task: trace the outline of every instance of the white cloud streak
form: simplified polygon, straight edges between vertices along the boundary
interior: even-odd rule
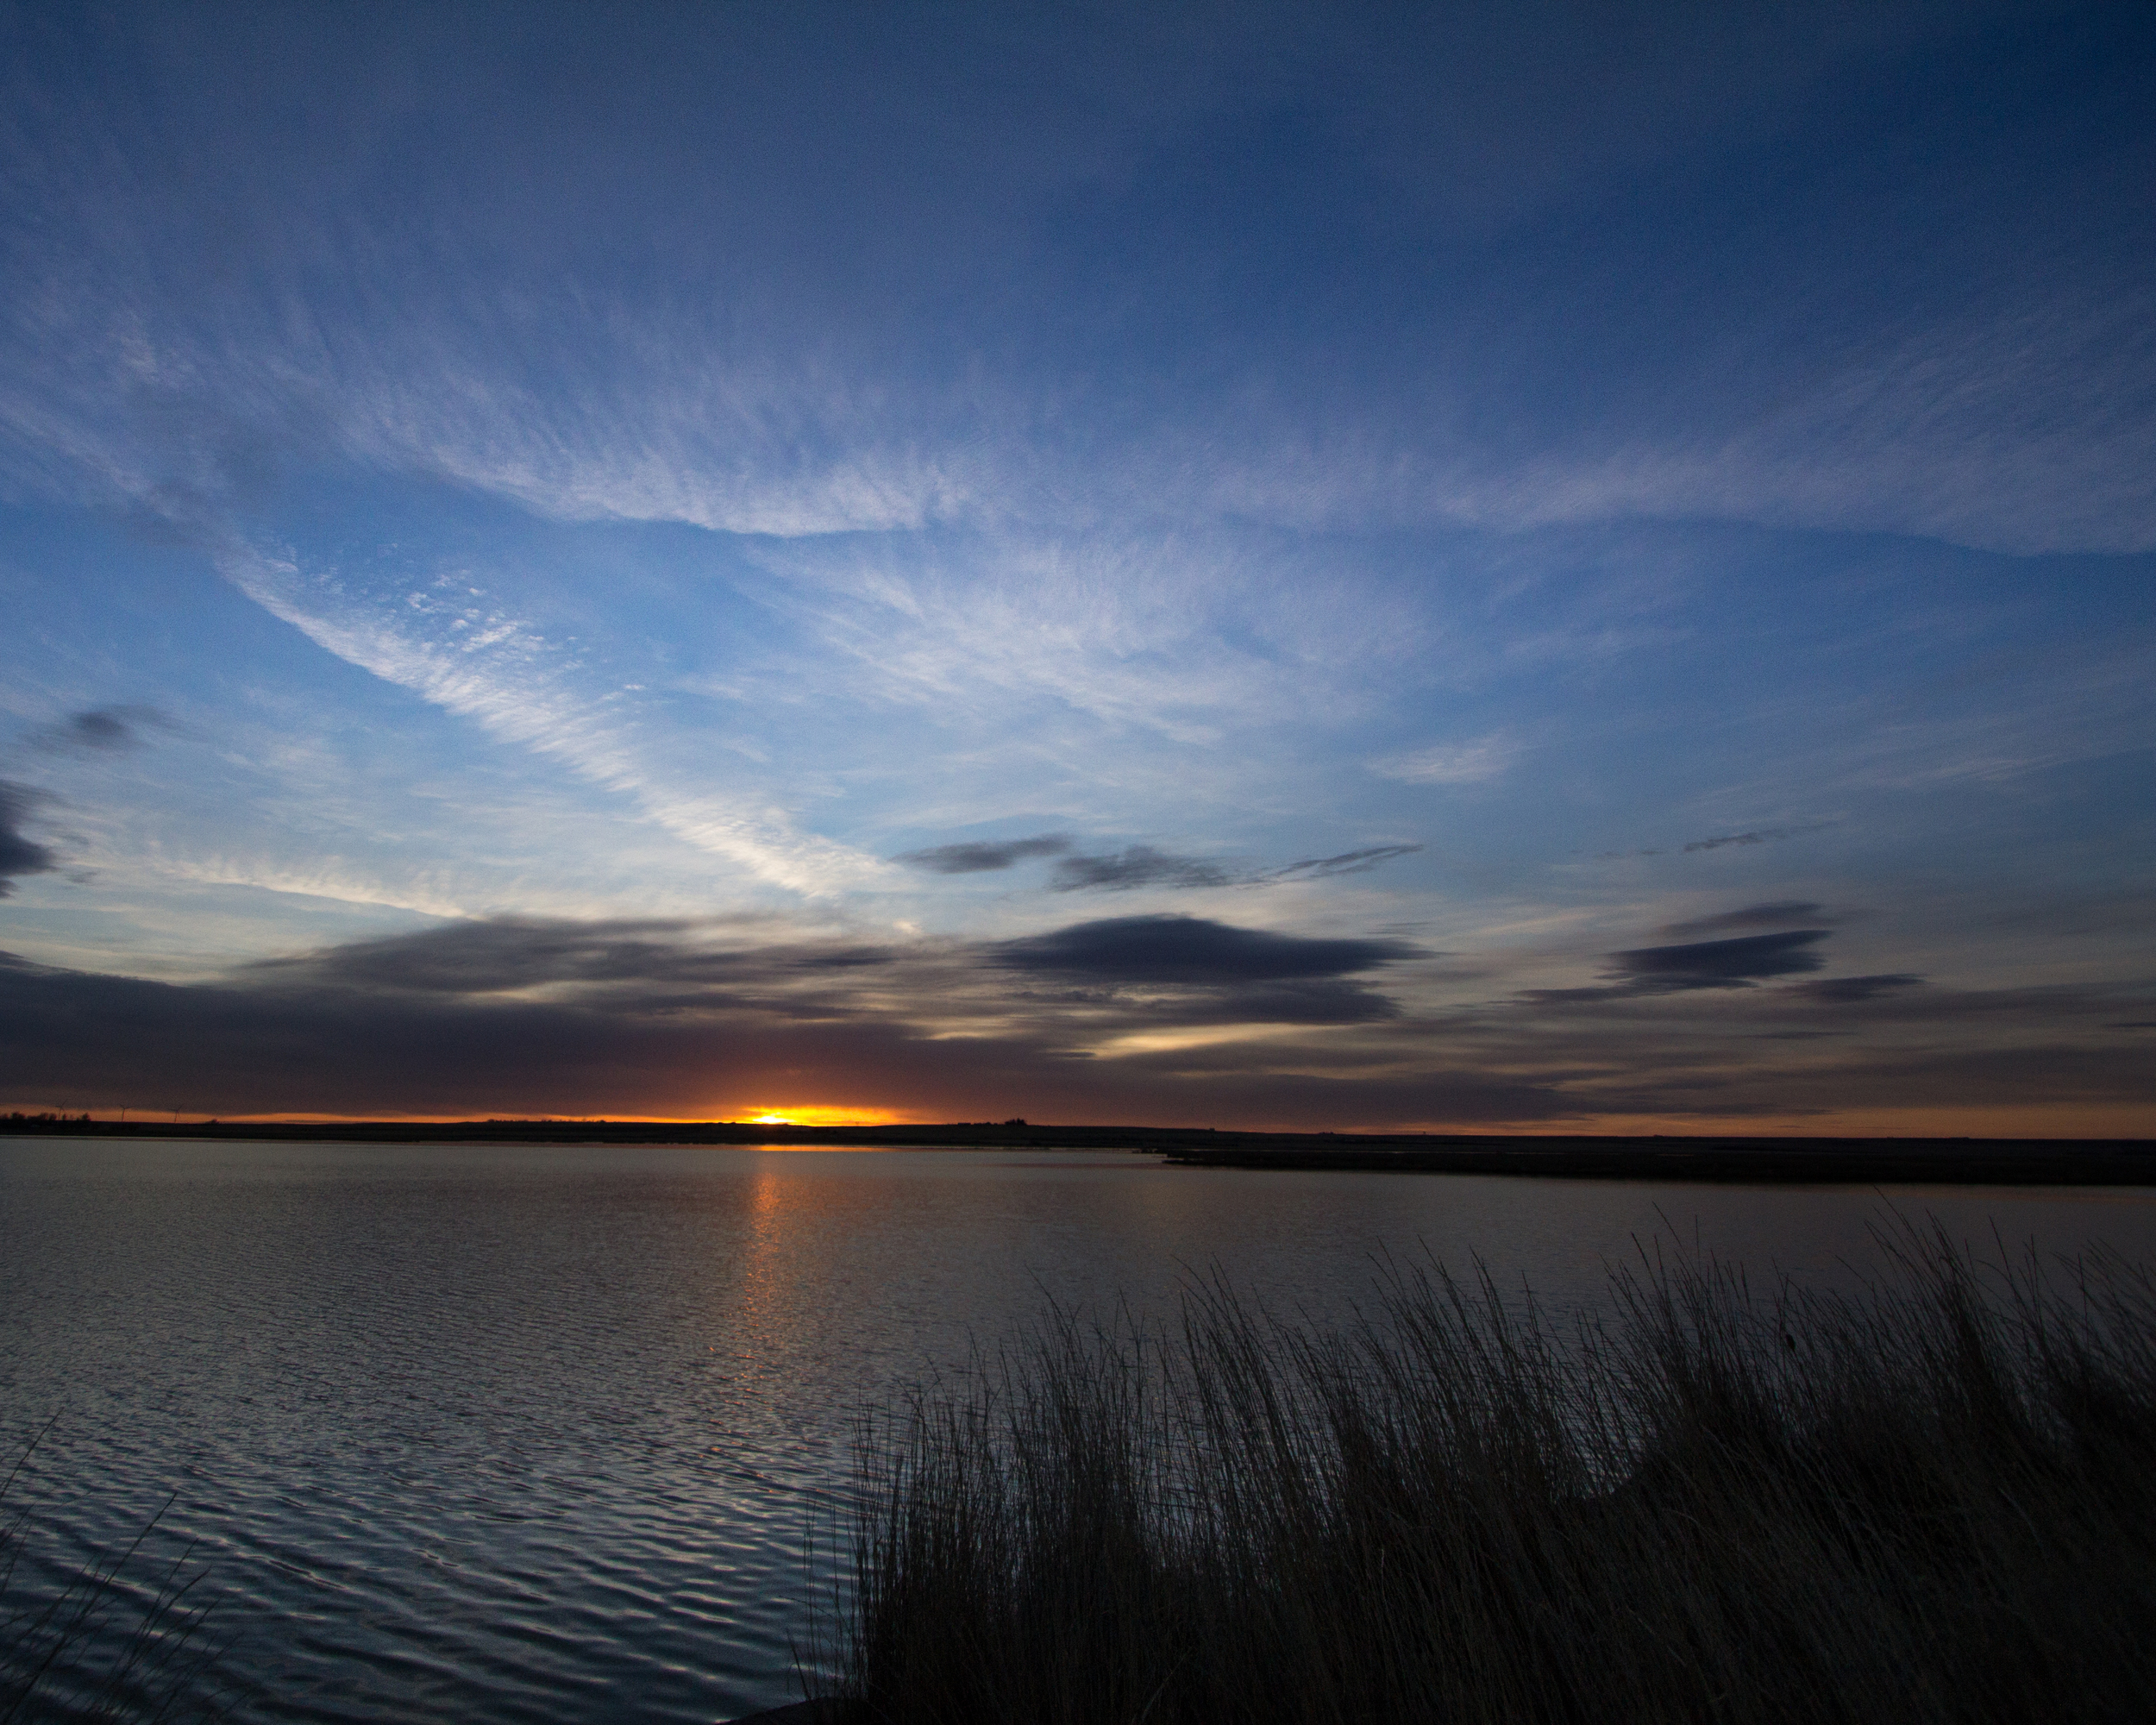
[[[1462,785],[1485,782],[1503,775],[1521,752],[1520,744],[1503,734],[1495,734],[1467,743],[1434,745],[1415,751],[1388,756],[1369,763],[1369,770],[1379,776],[1407,783],[1426,785]]]
[[[642,812],[671,834],[769,884],[799,894],[824,894],[868,883],[890,871],[880,860],[828,840],[798,832],[783,809],[744,809],[724,797],[682,792],[656,778],[642,757],[617,697],[580,695],[567,685],[551,643],[525,624],[492,608],[408,595],[406,618],[392,618],[380,605],[351,599],[334,577],[304,573],[295,561],[234,543],[219,550],[218,568],[240,590],[335,656],[479,724],[491,734],[562,762],[591,784],[630,797]],[[414,618],[436,624],[431,636],[414,631]]]

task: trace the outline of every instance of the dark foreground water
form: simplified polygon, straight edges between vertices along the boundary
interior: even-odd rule
[[[1185,1273],[1216,1267],[1281,1308],[1338,1315],[1369,1290],[1376,1255],[1485,1263],[1560,1308],[1595,1301],[1639,1239],[1698,1245],[1758,1271],[1840,1280],[1877,1261],[1866,1229],[1894,1215],[1937,1216],[1957,1238],[2070,1252],[2096,1240],[2156,1258],[2156,1194],[2117,1191],[1766,1189],[1440,1176],[1171,1169],[1123,1154],[230,1145],[0,1139],[0,1471],[57,1414],[7,1498],[29,1515],[17,1594],[58,1584],[131,1538],[172,1497],[144,1559],[195,1546],[245,1720],[711,1721],[793,1699],[791,1658],[820,1587],[804,1551],[844,1478],[850,1413],[994,1339],[1044,1303],[1169,1305]]]

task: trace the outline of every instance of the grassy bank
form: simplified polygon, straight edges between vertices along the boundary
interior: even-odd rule
[[[1898,1280],[1859,1299],[1757,1289],[1714,1267],[1651,1265],[1619,1279],[1608,1321],[1564,1333],[1488,1287],[1420,1272],[1390,1277],[1364,1324],[1326,1333],[1270,1320],[1219,1285],[1193,1293],[1179,1328],[1100,1332],[1058,1317],[971,1379],[865,1429],[853,1590],[833,1658],[861,1716],[898,1722],[1220,1725],[1225,1722],[2097,1721],[2156,1718],[2156,1289],[2146,1270],[2098,1257],[2058,1271],[1988,1277],[1940,1240],[1901,1239]]]

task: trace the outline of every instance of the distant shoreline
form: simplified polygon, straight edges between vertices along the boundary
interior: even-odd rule
[[[1163,1157],[1170,1166],[1268,1170],[1326,1170],[1764,1184],[1955,1184],[2156,1186],[2156,1140],[1754,1137],[1720,1134],[1622,1137],[1564,1135],[1303,1133],[1154,1127],[1037,1126],[1021,1122],[812,1127],[733,1122],[667,1123],[545,1120],[262,1123],[125,1122],[18,1115],[0,1117],[0,1134],[253,1142],[630,1145],[770,1145],[837,1148],[1119,1151]]]
[[[1413,1141],[1244,1144],[1169,1151],[1168,1160],[1176,1165],[1244,1169],[1345,1170],[1767,1185],[1940,1184],[2156,1186],[2156,1140],[1710,1137],[1476,1138],[1463,1137]]]

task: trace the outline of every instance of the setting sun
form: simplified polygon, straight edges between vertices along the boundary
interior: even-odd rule
[[[824,1126],[861,1126],[904,1123],[906,1116],[888,1109],[854,1107],[805,1105],[771,1107],[749,1113],[747,1122],[755,1125],[818,1127]]]

